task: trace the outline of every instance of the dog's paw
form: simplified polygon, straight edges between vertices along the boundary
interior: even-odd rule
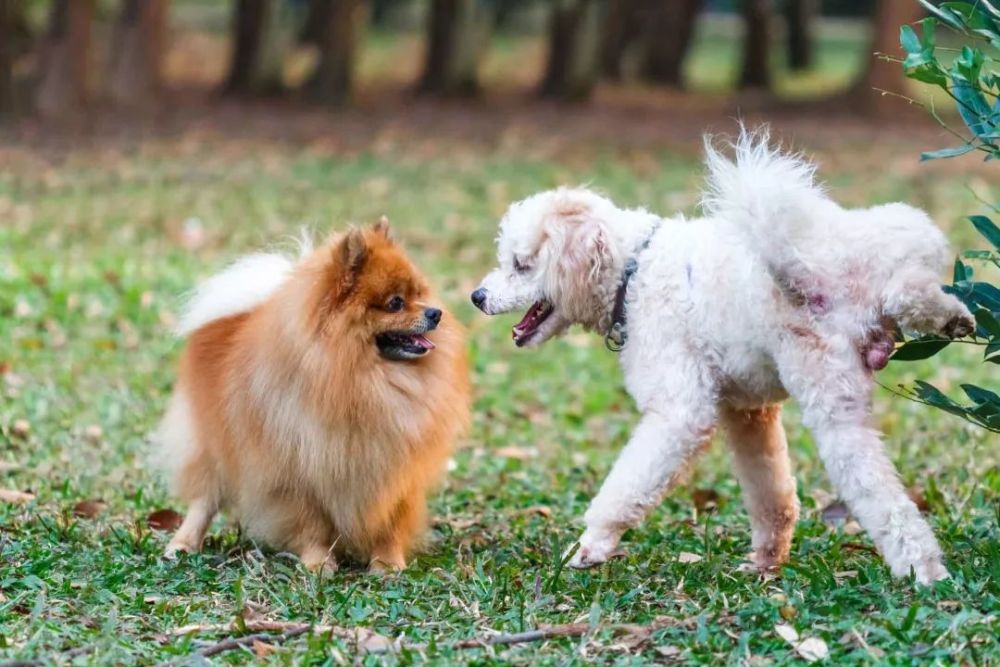
[[[581,537],[579,541],[579,547],[567,564],[571,567],[577,569],[589,568],[603,563],[612,558],[625,556],[624,551],[618,549],[619,536],[613,533],[601,531],[592,531],[588,529]]]
[[[371,558],[368,568],[368,573],[379,576],[402,571],[406,568],[406,564],[404,560],[400,559],[385,559],[378,557]]]
[[[917,582],[922,585],[927,586],[931,585],[936,582],[949,578],[950,576],[946,568],[938,558],[928,558],[914,565],[913,569]]]
[[[171,540],[168,544],[164,552],[163,556],[165,559],[172,560],[176,559],[179,553],[195,553],[199,550],[197,547],[182,540]]]
[[[945,325],[942,330],[943,335],[953,339],[966,337],[974,333],[976,329],[976,322],[970,315],[962,314],[951,318]]]

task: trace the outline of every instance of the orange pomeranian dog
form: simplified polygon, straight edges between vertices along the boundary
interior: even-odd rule
[[[236,518],[249,534],[276,548],[294,551],[309,569],[334,569],[340,556],[360,560],[376,571],[402,567],[425,528],[426,494],[442,475],[454,444],[468,422],[469,394],[464,336],[459,323],[436,306],[428,285],[389,236],[386,220],[370,228],[348,230],[295,262],[276,254],[256,254],[244,258],[197,289],[178,328],[189,339],[180,364],[179,380],[157,437],[165,466],[171,471],[173,492],[189,504],[189,512],[167,547],[167,554],[198,551],[213,516],[221,510]]]

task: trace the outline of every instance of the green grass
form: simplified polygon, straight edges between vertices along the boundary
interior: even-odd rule
[[[597,337],[574,334],[532,353],[509,345],[509,319],[476,318],[465,297],[491,262],[496,218],[510,200],[561,182],[590,182],[627,204],[646,204],[664,212],[693,207],[699,170],[688,156],[650,149],[643,157],[608,146],[571,161],[532,160],[455,145],[419,159],[405,144],[354,155],[330,155],[278,143],[193,140],[144,143],[135,151],[84,150],[54,164],[32,154],[12,159],[0,172],[0,388],[0,460],[19,466],[0,478],[0,487],[31,490],[37,498],[26,504],[0,504],[0,658],[68,661],[65,650],[89,646],[78,663],[141,664],[181,658],[218,635],[164,638],[181,625],[228,623],[249,609],[273,619],[369,628],[388,637],[426,644],[420,651],[356,657],[363,664],[399,663],[550,664],[642,664],[657,659],[690,663],[789,664],[798,659],[773,627],[782,622],[828,642],[832,664],[1000,663],[1000,477],[997,441],[949,416],[878,392],[875,415],[906,483],[923,485],[953,579],[928,590],[892,578],[865,538],[824,525],[813,492],[831,489],[793,407],[786,418],[804,510],[789,565],[767,580],[736,569],[749,548],[749,530],[723,446],[714,447],[694,472],[624,543],[629,556],[588,572],[560,569],[560,555],[579,535],[579,519],[636,420],[615,360]],[[445,488],[433,501],[432,543],[403,574],[376,579],[353,567],[321,580],[284,555],[261,551],[220,519],[201,554],[170,563],[159,558],[167,536],[146,526],[150,511],[175,505],[147,461],[147,435],[157,422],[171,386],[179,344],[168,332],[181,294],[239,252],[288,239],[302,224],[321,230],[373,219],[388,213],[398,235],[470,329],[476,393],[474,425]],[[842,146],[829,176],[836,193],[854,205],[900,196],[931,208],[942,221],[977,209],[960,178],[934,178],[854,160]],[[992,381],[972,350],[951,349],[932,363],[892,366],[880,377],[887,385],[921,376],[952,388],[961,380]],[[513,632],[574,620],[593,624],[591,635],[512,647],[452,651],[450,642],[494,631]],[[299,638],[283,643],[266,661],[277,664],[334,664],[356,658],[348,641]],[[632,648],[609,627],[667,616],[678,620]],[[206,244],[191,252],[177,240],[187,218],[203,221]],[[109,506],[97,519],[73,517],[76,502],[100,498]],[[716,489],[719,509],[699,512],[692,501],[693,489]],[[220,655],[219,662],[249,662],[252,655],[241,649]],[[950,233],[959,245],[974,237],[958,226]],[[500,455],[511,446],[530,455],[524,459]],[[702,557],[698,562],[679,562],[682,551]]]

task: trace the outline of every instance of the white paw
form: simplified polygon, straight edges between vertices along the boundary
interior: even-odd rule
[[[587,529],[579,539],[579,547],[568,563],[571,568],[582,569],[592,567],[605,562],[611,558],[624,556],[624,552],[618,549],[620,534],[609,531],[602,531]]]
[[[922,585],[930,585],[938,581],[946,579],[950,576],[947,570],[943,564],[937,557],[926,559],[920,563],[914,564],[913,569],[918,583]]]

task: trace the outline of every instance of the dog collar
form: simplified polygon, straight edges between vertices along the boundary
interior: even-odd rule
[[[605,337],[605,345],[611,352],[618,352],[622,350],[627,339],[625,302],[630,281],[639,268],[637,256],[647,249],[660,225],[660,221],[657,221],[637,253],[626,261],[621,280],[616,293],[612,314],[612,319],[610,327]]]

